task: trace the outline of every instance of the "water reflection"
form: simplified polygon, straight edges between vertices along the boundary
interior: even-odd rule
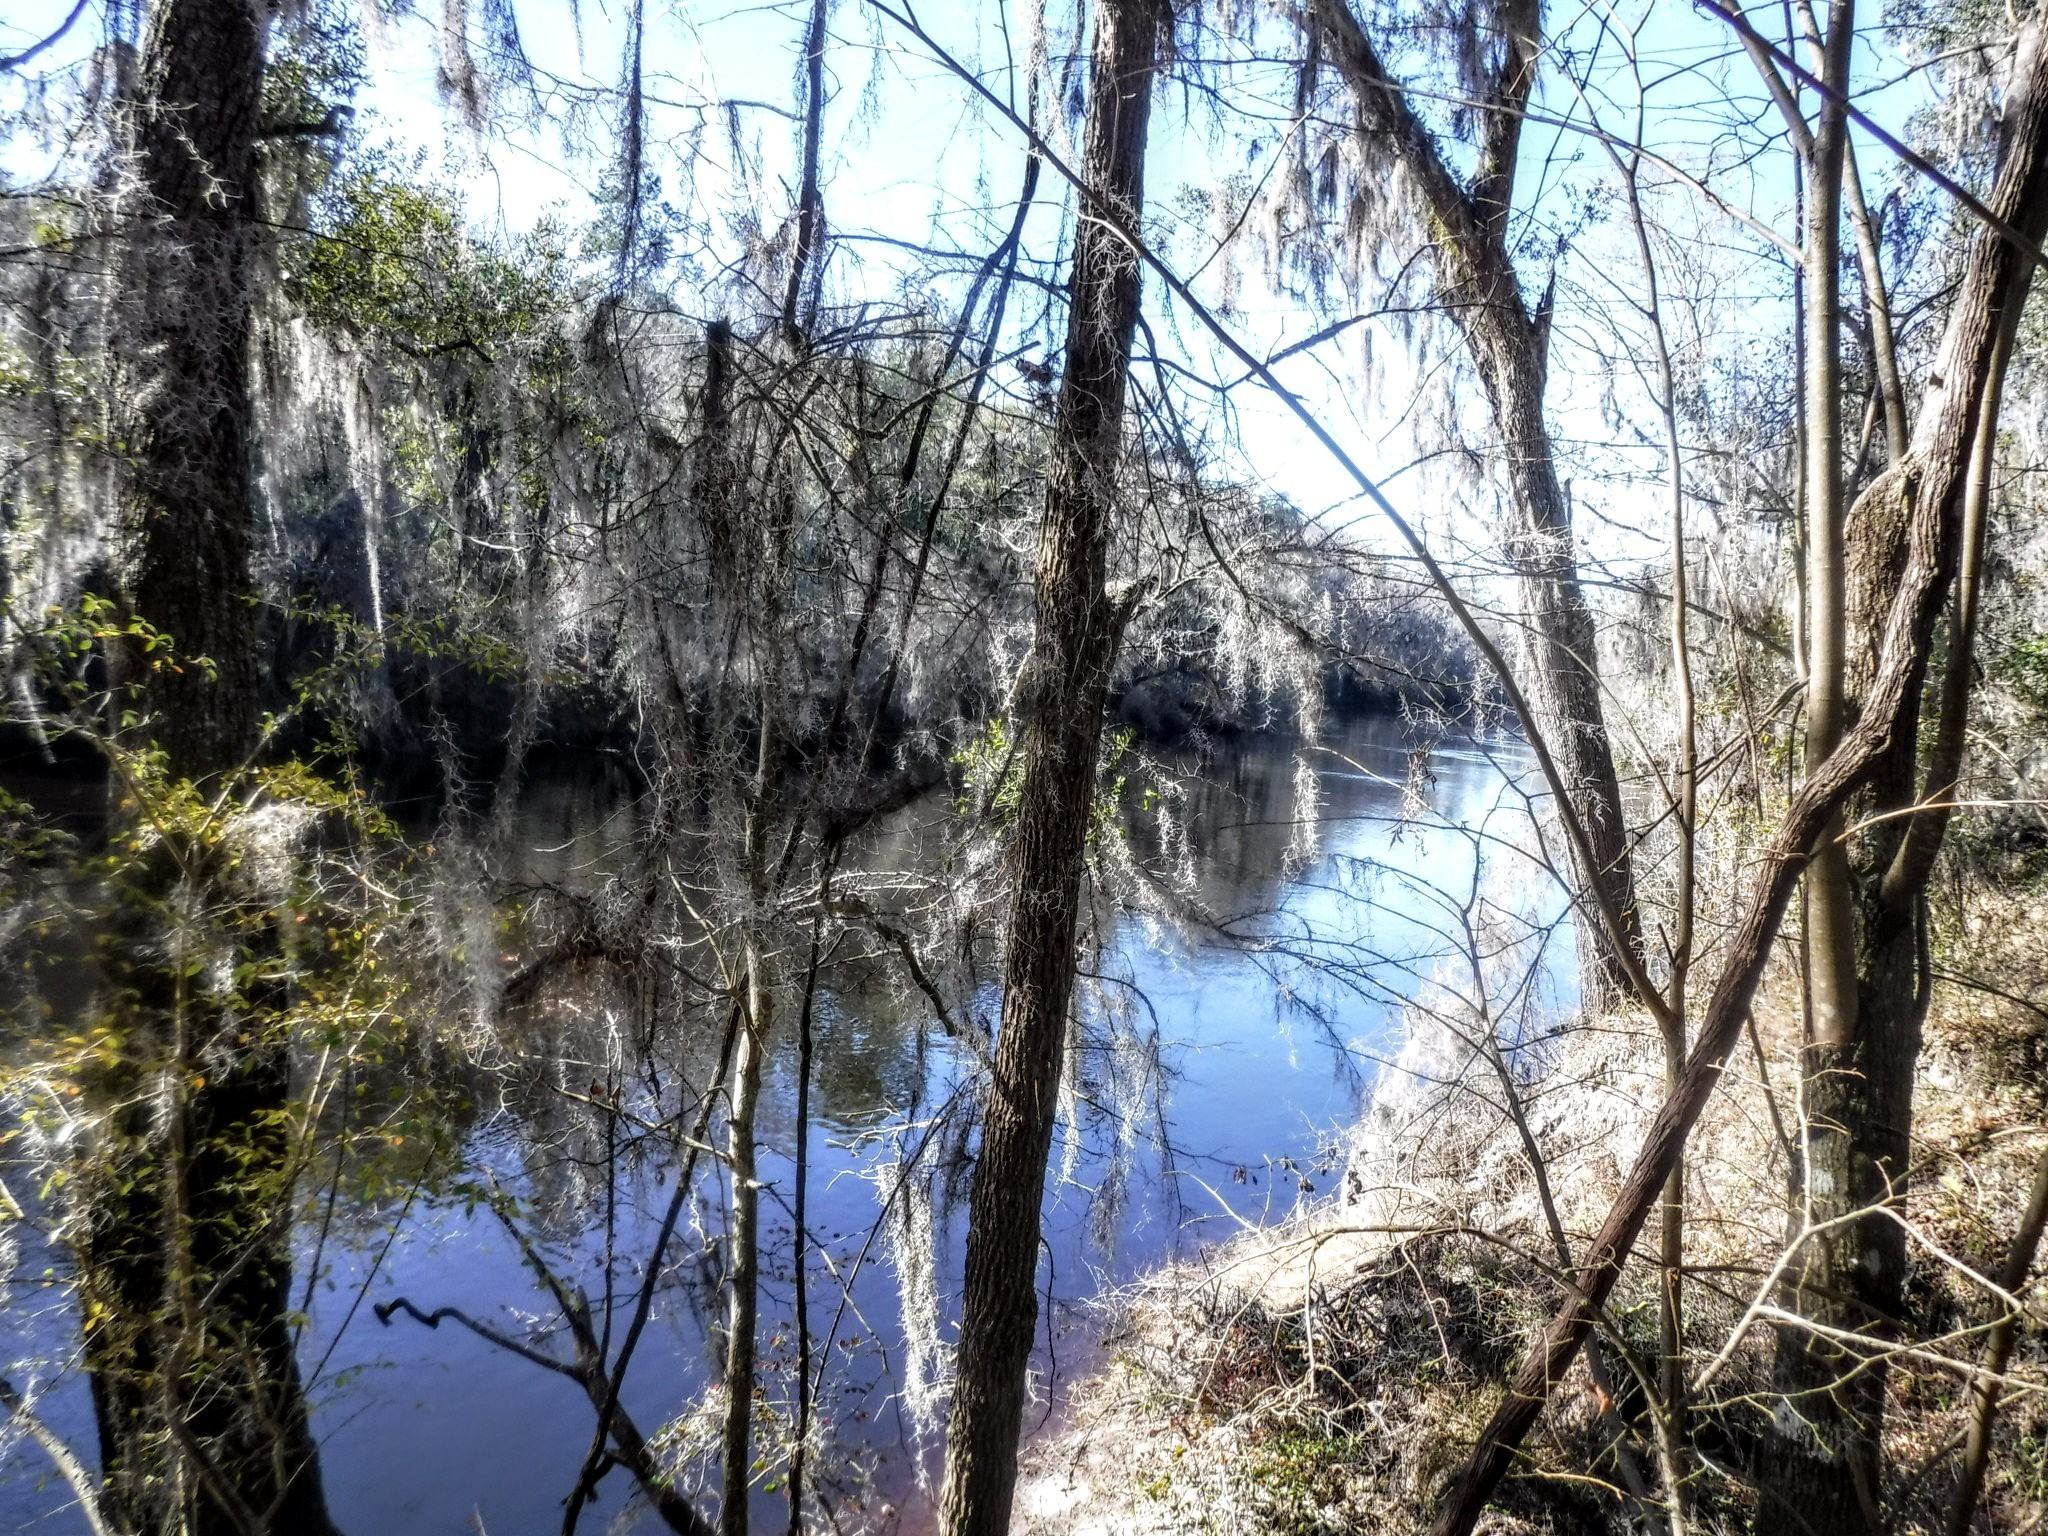
[[[1039,1422],[1096,1349],[1091,1297],[1252,1221],[1271,1221],[1333,1188],[1335,1138],[1358,1117],[1407,997],[1460,953],[1459,895],[1485,879],[1514,888],[1533,932],[1558,919],[1563,904],[1534,867],[1506,848],[1530,840],[1513,748],[1442,743],[1422,762],[1398,723],[1374,720],[1336,731],[1317,751],[1263,739],[1228,745],[1162,779],[1135,773],[1123,843],[1103,861],[1117,873],[1093,914],[1104,954],[1085,982],[1048,1187]],[[386,1178],[376,1197],[347,1208],[307,1265],[317,1270],[302,1349],[336,1522],[354,1536],[556,1532],[593,1422],[579,1387],[454,1327],[378,1326],[373,1307],[402,1295],[424,1308],[455,1307],[555,1351],[563,1340],[522,1331],[553,1312],[512,1232],[422,1157],[416,1179]],[[938,1448],[942,1345],[951,1338],[964,1235],[975,1052],[932,1028],[932,1003],[880,953],[834,964],[816,1001],[807,1270],[828,1440],[819,1475],[845,1522],[915,1530],[925,1525]],[[519,1039],[486,1067],[459,1145],[435,1154],[515,1193],[536,1260],[589,1294],[595,1319],[623,1328],[672,1189],[674,1148],[602,1109],[629,1075],[641,1100],[681,1119],[717,1071],[716,1038],[659,1039],[663,1003],[599,964],[549,980],[515,1010]],[[705,1401],[719,1282],[720,1180],[696,1179],[622,1404],[648,1430]],[[785,1009],[758,1129],[764,1194],[763,1415],[771,1438],[793,1403],[795,1276],[790,1272],[795,1083],[792,1008]],[[622,783],[588,773],[538,781],[523,798],[516,830],[533,879],[591,892],[630,855],[640,829]],[[84,1529],[28,1452],[12,1446],[0,1464],[0,1524],[52,1532]],[[951,802],[939,798],[908,810],[859,850],[862,872],[919,871],[935,856]],[[985,1019],[994,1012],[992,955],[970,938],[957,954],[928,957],[958,1007]],[[18,1274],[5,1308],[27,1331],[12,1353],[62,1355],[75,1328],[60,1304],[38,1310]],[[82,1447],[92,1444],[84,1391],[73,1374],[44,1397],[44,1415]],[[632,1520],[626,1474],[611,1472],[585,1529],[660,1529],[652,1514]],[[1553,943],[1538,986],[1559,1003],[1572,986],[1570,943]],[[781,1522],[782,1496],[763,1490],[758,1518]]]

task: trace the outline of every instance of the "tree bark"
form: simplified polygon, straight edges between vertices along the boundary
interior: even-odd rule
[[[1009,1525],[1028,1365],[1037,1325],[1036,1279],[1043,1191],[1074,977],[1078,907],[1108,674],[1128,606],[1106,592],[1107,549],[1115,515],[1128,365],[1142,289],[1139,256],[1115,229],[1139,226],[1151,88],[1172,11],[1158,0],[1104,0],[1097,13],[1082,180],[1069,291],[1069,325],[1036,574],[1037,632],[1029,667],[1022,784],[1011,848],[1014,884],[1006,949],[1001,1023],[971,1193],[960,1343],[940,1518],[947,1536],[1003,1536]]]
[[[1805,766],[1810,774],[1834,750],[1844,731],[1847,705],[1847,603],[1840,357],[1840,241],[1847,121],[1840,99],[1823,98],[1816,128],[1804,144],[1807,198],[1804,250],[1803,515],[1807,621]],[[1825,1172],[1845,1128],[1826,1109],[1844,1053],[1855,1033],[1857,995],[1854,905],[1839,816],[1818,838],[1803,890],[1808,1028],[1802,1047],[1802,1160],[1791,1170],[1787,1241],[1795,1241],[1824,1206],[1834,1215],[1848,1190],[1831,1185]],[[1876,1524],[1876,1467],[1833,1452],[1854,1412],[1836,1390],[1840,1350],[1795,1328],[1781,1332],[1773,1375],[1783,1398],[1772,1438],[1772,1497],[1785,1499],[1823,1533],[1860,1531]],[[1839,91],[1847,85],[1854,0],[1834,0],[1825,36],[1812,36],[1817,76]],[[1787,1299],[1795,1309],[1812,1304],[1832,1286],[1829,1243],[1805,1243],[1787,1283]],[[1861,1383],[1844,1389],[1860,1396]]]
[[[1845,144],[1844,187],[1858,254],[1858,264],[1867,315],[1871,361],[1882,406],[1885,431],[1885,467],[1901,459],[1909,443],[1910,431],[1903,384],[1896,354],[1896,335],[1882,259],[1881,225],[1868,208],[1852,142]]]
[[[1677,1091],[1685,1063],[1687,992],[1694,948],[1698,797],[1697,704],[1689,644],[1685,490],[1675,377],[1664,324],[1657,269],[1640,200],[1640,154],[1624,168],[1624,182],[1646,288],[1645,312],[1655,365],[1670,498],[1671,594],[1671,654],[1677,706],[1675,783],[1671,804],[1677,847],[1674,876],[1675,891],[1665,1016],[1662,1020],[1666,1097]],[[1690,1518],[1684,1283],[1686,1171],[1682,1156],[1667,1178],[1661,1213],[1660,1263],[1663,1271],[1660,1316],[1662,1416],[1670,1448],[1668,1486],[1671,1536],[1683,1536]]]
[[[1889,1370],[1883,1354],[1844,1344],[1841,1334],[1867,1334],[1876,1345],[1896,1334],[1905,1308],[1908,1258],[1904,1229],[1881,1208],[1900,1209],[1908,1187],[1915,1073],[1932,981],[1926,951],[1925,889],[1948,817],[1943,812],[1897,813],[1951,799],[1960,765],[1991,468],[2004,375],[2031,277],[2031,263],[2016,253],[2008,290],[1986,290],[1974,264],[1957,313],[1968,324],[1946,337],[1918,434],[1900,467],[1918,470],[1933,444],[1962,466],[1957,488],[1958,573],[1935,742],[1922,783],[1919,710],[1879,764],[1853,813],[1864,830],[1841,843],[1843,913],[1826,938],[1837,952],[1815,972],[1843,972],[1848,991],[1827,1032],[1819,1006],[1805,1065],[1804,1180],[1795,1188],[1791,1224],[1794,1241],[1807,1224],[1836,1223],[1803,1243],[1788,1286],[1787,1308],[1835,1332],[1832,1338],[1792,1324],[1780,1328],[1773,1374],[1782,1397],[1770,1446],[1771,1480],[1823,1536],[1869,1530],[1882,1511],[1882,1430]],[[1906,563],[1913,488],[1892,471],[1859,498],[1847,521],[1843,555],[1844,645],[1841,661],[1843,708],[1854,713],[1874,682],[1881,627]],[[2021,39],[2001,145],[2008,169],[2044,153],[2029,119],[2041,115],[2042,56],[2038,23]],[[2038,208],[2022,204],[2012,222],[2037,243],[2048,223]]]
[[[1879,519],[1897,528],[1897,559],[1881,626],[1864,626],[1874,658],[1858,716],[1834,751],[1807,777],[1772,841],[1741,924],[1733,935],[1678,1090],[1661,1109],[1567,1299],[1534,1345],[1476,1447],[1435,1528],[1438,1536],[1464,1536],[1472,1529],[1527,1431],[1587,1336],[1716,1083],[1726,1055],[1738,1036],[1784,911],[1822,829],[1895,758],[1912,758],[1935,631],[1965,544],[1965,508],[1977,435],[1994,399],[1999,357],[2027,295],[2034,260],[1994,228],[1984,227],[1971,240],[1961,285],[1916,421],[1908,454],[1859,496],[1850,524]],[[2023,28],[2002,121],[1999,169],[1989,204],[1994,214],[2037,248],[2048,231],[2048,54],[2041,20]],[[1904,1165],[1864,1152],[1869,1177],[1901,1178]],[[1888,1127],[1903,1148],[1910,1121],[1893,1119]],[[1887,1074],[1878,1091],[1895,1093],[1898,1079]],[[1902,819],[1909,827],[1934,812]]]
[[[764,1067],[768,997],[757,940],[747,940],[748,994],[746,1016],[735,1047],[729,1115],[728,1163],[732,1185],[732,1208],[727,1265],[727,1311],[723,1381],[726,1397],[722,1453],[721,1536],[747,1536],[753,1464],[752,1406],[757,1332],[759,1265],[759,1198],[755,1151],[755,1125]]]
[[[132,470],[121,531],[124,598],[135,616],[161,628],[175,643],[178,666],[151,670],[133,650],[117,658],[121,675],[146,713],[145,732],[167,753],[172,772],[200,778],[241,765],[257,740],[259,692],[251,565],[253,526],[248,355],[255,248],[256,147],[264,52],[264,21],[254,0],[162,0],[151,9],[132,114],[132,258],[120,314],[135,412]]]
[[[276,1026],[285,992],[274,922],[239,874],[227,842],[178,827],[138,840],[110,928],[109,1020],[126,1046],[123,1062],[94,1087],[111,1105],[88,1174],[80,1281],[108,1516],[134,1533],[331,1532],[294,1352],[290,1310],[289,1052]],[[249,380],[258,126],[267,23],[255,0],[161,0],[151,9],[129,112],[129,163],[123,167],[131,251],[118,318],[130,401],[132,467],[121,513],[119,578],[128,617],[172,640],[174,665],[131,641],[112,657],[125,748],[159,747],[168,776],[212,795],[259,747]],[[121,805],[115,825],[132,825],[141,808]]]
[[[728,1155],[733,1203],[727,1262],[728,1305],[723,1380],[726,1391],[720,1536],[747,1536],[754,1457],[752,1419],[759,1290],[759,1183],[757,1178],[756,1119],[770,1042],[777,986],[769,925],[774,886],[769,847],[775,811],[774,788],[781,757],[786,567],[795,491],[786,481],[764,500],[769,519],[760,541],[755,605],[757,664],[755,762],[747,790],[743,851],[746,908],[743,922],[741,982],[745,996],[733,1060],[728,1115]]]
[[[1845,724],[1847,636],[1840,383],[1840,224],[1847,121],[1839,102],[1825,102],[1808,152],[1808,198],[1804,269],[1807,286],[1804,400],[1804,508],[1808,632],[1805,764],[1809,773],[1836,747]],[[1808,871],[1806,919],[1812,1001],[1811,1047],[1842,1041],[1853,1026],[1855,985],[1846,855],[1830,828]],[[1819,68],[1822,78],[1838,89],[1845,86],[1854,21],[1852,0],[1835,0]]]
[[[1619,923],[1619,934],[1590,919],[1579,924],[1582,987],[1594,1008],[1620,1001],[1633,991],[1617,948],[1624,945],[1640,966],[1643,950],[1626,823],[1603,705],[1594,620],[1578,576],[1571,518],[1543,414],[1548,316],[1526,305],[1507,242],[1522,113],[1535,82],[1542,24],[1536,0],[1507,0],[1498,10],[1505,41],[1502,69],[1485,111],[1477,167],[1468,185],[1460,185],[1428,129],[1412,112],[1347,0],[1313,0],[1308,11],[1325,57],[1335,65],[1349,90],[1359,135],[1397,160],[1431,214],[1440,301],[1461,330],[1489,401],[1507,470],[1513,519],[1505,544],[1529,614],[1530,692],[1588,835],[1592,858],[1578,870],[1581,881],[1600,890]]]

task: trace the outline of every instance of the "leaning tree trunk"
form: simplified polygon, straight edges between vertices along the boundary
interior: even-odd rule
[[[1011,849],[1014,885],[1007,942],[1001,1022],[971,1194],[961,1329],[941,1503],[942,1527],[949,1536],[1000,1536],[1008,1530],[1028,1365],[1037,1325],[1036,1279],[1043,1191],[1074,978],[1079,899],[1108,675],[1128,606],[1106,592],[1107,551],[1116,500],[1128,365],[1142,289],[1139,258],[1123,230],[1136,230],[1140,213],[1151,88],[1171,10],[1162,0],[1106,0],[1098,7],[1081,191],[1071,275],[1065,370],[1057,410],[1036,576],[1037,632],[1029,668],[1022,782]]]
[[[1478,252],[1487,298],[1460,301],[1457,306],[1492,407],[1507,465],[1514,519],[1507,546],[1530,621],[1526,640],[1534,699],[1541,718],[1531,726],[1545,731],[1585,831],[1592,858],[1578,878],[1598,892],[1596,901],[1583,903],[1577,928],[1583,992],[1590,1007],[1610,1006],[1632,996],[1623,949],[1640,969],[1644,955],[1627,828],[1612,747],[1605,723],[1594,619],[1579,579],[1569,505],[1560,482],[1543,413],[1545,322],[1527,316],[1505,250],[1488,247]],[[1613,934],[1596,915],[1599,903],[1615,916],[1621,931]]]
[[[1509,485],[1511,520],[1504,546],[1528,612],[1529,693],[1538,718],[1523,724],[1546,735],[1587,838],[1578,873],[1585,899],[1579,929],[1582,983],[1589,1005],[1597,1008],[1631,996],[1644,956],[1628,834],[1604,711],[1594,619],[1579,578],[1571,518],[1543,411],[1549,324],[1546,303],[1532,312],[1523,297],[1507,240],[1521,123],[1533,87],[1542,40],[1537,0],[1506,0],[1498,9],[1504,47],[1482,123],[1482,138],[1473,175],[1462,183],[1388,71],[1348,0],[1313,0],[1306,13],[1322,58],[1335,67],[1348,89],[1359,139],[1405,172],[1428,211],[1440,302],[1459,327],[1490,404]]]
[[[116,806],[115,834],[135,836],[110,935],[109,1018],[123,1058],[95,1087],[109,1102],[88,1175],[80,1262],[85,1354],[100,1432],[106,1510],[122,1528],[135,1533],[330,1532],[289,1326],[289,1056],[277,1032],[283,965],[270,915],[245,889],[219,815],[174,817],[146,833],[139,806]],[[130,164],[122,169],[132,254],[117,315],[128,377],[132,471],[122,513],[119,586],[130,619],[171,639],[175,664],[131,641],[113,656],[125,751],[153,743],[172,784],[186,780],[209,798],[258,747],[260,706],[253,608],[249,352],[258,135],[266,21],[256,0],[163,0],[151,9],[130,116]]]

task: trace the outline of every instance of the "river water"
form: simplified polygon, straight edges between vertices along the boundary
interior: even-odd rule
[[[1108,914],[1106,954],[1082,993],[1087,1025],[1067,1088],[1048,1183],[1034,1428],[1055,1420],[1063,1387],[1101,1358],[1104,1293],[1238,1232],[1337,1193],[1345,1137],[1401,1043],[1406,1001],[1464,984],[1473,954],[1517,950],[1520,974],[1484,980],[1539,1013],[1567,1006],[1576,981],[1561,895],[1531,859],[1524,758],[1515,742],[1444,739],[1418,764],[1401,723],[1378,718],[1331,728],[1317,747],[1263,737],[1222,745],[1187,771],[1185,895],[1214,921],[1189,925],[1134,911]],[[430,1331],[400,1315],[381,1326],[375,1308],[403,1296],[424,1310],[451,1307],[552,1352],[551,1305],[512,1237],[443,1167],[340,1198],[322,1233],[301,1231],[309,1315],[300,1346],[333,1516],[349,1536],[533,1536],[558,1530],[593,1424],[579,1387],[452,1324]],[[806,1271],[811,1318],[821,1357],[819,1484],[843,1529],[925,1530],[939,1453],[937,1366],[954,1332],[967,1187],[963,1101],[972,1063],[899,992],[839,974],[818,1001]],[[632,1160],[609,1196],[590,1185],[588,1142],[550,1123],[549,1099],[509,1091],[462,1132],[458,1166],[530,1198],[528,1230],[548,1266],[604,1304],[607,1209],[621,1330],[669,1193],[666,1160]],[[648,1432],[703,1401],[717,1295],[711,1245],[720,1229],[717,1180],[699,1176],[705,1195],[688,1212],[622,1401]],[[44,1419],[89,1457],[94,1438],[60,1256],[28,1225],[5,1235],[0,1369],[35,1389]],[[783,1050],[763,1097],[763,1381],[770,1414],[792,1398],[794,1063]],[[532,785],[516,833],[537,874],[595,882],[635,835],[631,809],[604,779],[567,774]],[[67,1535],[88,1529],[39,1451],[8,1435],[0,1452],[0,1529]],[[925,826],[951,809],[935,797],[863,852],[869,867],[923,856]],[[615,1470],[582,1530],[659,1530]],[[602,1068],[610,1016],[598,999],[562,1035]],[[771,1464],[756,1499],[761,1528],[781,1529],[787,1511]],[[1129,840],[1141,864],[1162,856],[1142,815]],[[1478,895],[1491,919],[1468,929]]]

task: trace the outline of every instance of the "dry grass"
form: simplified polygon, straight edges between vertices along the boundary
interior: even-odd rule
[[[1288,1226],[1247,1236],[1117,1297],[1112,1363],[1078,1395],[1067,1431],[1032,1450],[1018,1508],[1026,1531],[1083,1536],[1203,1531],[1223,1536],[1418,1533],[1556,1294],[1551,1239],[1520,1139],[1499,1110],[1500,1092],[1443,1027],[1420,1022],[1357,1138],[1341,1199]],[[1893,1369],[1888,1444],[1896,1531],[1940,1530],[1953,1488],[1968,1374],[1994,1310],[1973,1276],[2001,1263],[2042,1148],[2044,1015],[2019,998],[2048,995],[2048,910],[2027,900],[1979,895],[1942,947],[1944,973],[1992,978],[2009,999],[1944,983],[1930,1017],[1917,1114],[1921,1153],[1907,1218],[1916,1231],[1912,1339],[1927,1350]],[[1695,1371],[1727,1346],[1728,1359],[1695,1409],[1697,1529],[1747,1530],[1754,1503],[1750,1474],[1767,1420],[1771,1333],[1759,1323],[1728,1344],[1784,1243],[1785,1131],[1795,1126],[1796,990],[1781,973],[1689,1149],[1688,1350]],[[1646,1028],[1609,1020],[1551,1044],[1520,1089],[1550,1172],[1558,1216],[1575,1248],[1596,1227],[1662,1093],[1656,1042]],[[1583,1359],[1563,1387],[1490,1521],[1493,1531],[1579,1533],[1631,1528],[1620,1475]],[[2009,1397],[1985,1510],[1997,1532],[2039,1529],[2048,1510],[2048,1398],[2030,1386]],[[1617,1340],[1647,1353],[1655,1336],[1653,1273],[1638,1261],[1610,1307]],[[2048,1365],[2036,1328],[2024,1329],[2012,1376],[2048,1388]],[[1640,1430],[1643,1400],[1617,1365],[1616,1411]],[[2048,1290],[2027,1290],[2033,1324],[2048,1316]]]

